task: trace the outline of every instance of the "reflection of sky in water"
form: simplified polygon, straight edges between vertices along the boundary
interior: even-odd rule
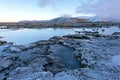
[[[91,28],[86,28],[76,29],[73,30],[77,31],[86,31],[95,32],[99,32],[100,34],[111,35],[115,32],[120,32],[120,28],[119,28],[116,26],[112,26],[110,27],[105,27],[97,28],[99,27]]]
[[[101,34],[111,35],[115,32],[120,32],[120,29],[119,28],[114,26],[115,27],[103,28],[99,30],[101,31],[97,31]],[[104,30],[104,31],[103,32],[103,30]]]
[[[112,26],[114,27],[102,28],[72,28],[68,29],[54,28],[56,29],[52,28],[36,29],[28,29],[12,30],[4,30],[0,29],[0,36],[1,36],[5,37],[2,39],[5,40],[9,42],[15,42],[17,44],[26,44],[37,41],[42,40],[47,40],[51,37],[56,36],[61,36],[69,34],[74,34],[76,30],[77,31],[97,31],[102,34],[105,34],[110,35],[115,32],[120,32],[120,29],[118,27]]]
[[[120,65],[120,55],[116,55],[118,56],[113,56],[112,60],[113,64],[118,65]]]
[[[69,34],[73,34],[73,31],[69,29],[57,29],[48,28],[44,29],[23,29],[11,31],[4,31],[0,32],[0,35],[4,37],[3,40],[5,40],[9,42],[15,42],[17,44],[25,44],[33,42],[40,40],[46,40],[50,38],[50,37],[57,36],[61,36],[71,33]]]

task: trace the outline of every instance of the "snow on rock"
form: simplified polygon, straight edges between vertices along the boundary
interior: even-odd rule
[[[54,75],[50,72],[44,72],[34,71],[29,67],[22,67],[18,68],[10,74],[10,77],[6,80],[52,80],[53,76]]]
[[[10,46],[5,47],[3,51],[9,53],[18,53],[22,51],[21,46],[14,45],[10,45]]]
[[[46,80],[50,80],[51,77],[52,79],[53,74],[49,72],[44,72],[43,69],[44,71],[44,67],[43,66],[48,63],[46,62],[45,58],[38,56],[40,55],[34,56],[36,55],[31,55],[31,57],[30,57],[26,60],[23,61],[26,63],[23,63],[23,67],[19,67],[12,71],[9,75],[8,79],[6,80],[30,80],[28,79],[32,80],[36,79],[40,80],[39,79],[43,80],[45,77]]]
[[[43,71],[44,69],[44,67],[43,66],[48,63],[47,62],[45,59],[46,58],[36,57],[30,61],[28,65],[28,66],[33,68],[33,70],[39,71]]]
[[[13,64],[13,60],[8,57],[4,56],[0,56],[0,72],[8,68]]]
[[[53,42],[49,40],[48,41],[46,40],[40,40],[42,41],[34,42],[38,45],[49,45],[54,43],[56,41]]]
[[[59,37],[57,36],[52,38],[47,41],[39,41],[31,44],[25,45],[13,45],[6,48],[6,51],[13,53],[14,52],[22,52],[22,55],[28,53],[29,57],[22,59],[20,65],[19,65],[8,73],[7,80],[119,80],[120,78],[120,72],[119,57],[116,55],[120,55],[120,37],[118,37],[114,35],[108,36],[109,35],[91,34],[76,34],[74,35],[69,35],[61,37]],[[60,62],[58,56],[55,55],[55,51],[56,53],[60,53],[63,51],[64,51],[65,47],[69,49],[72,49],[74,54],[71,56],[74,56],[70,59],[74,59],[73,58],[77,61],[80,62],[80,67],[76,69],[67,69],[69,68],[62,69],[61,66],[57,66],[62,63]],[[2,64],[0,68],[2,70],[7,68],[12,65],[12,60],[6,57],[0,57],[0,64]],[[68,52],[69,55],[71,53],[68,51],[64,52],[63,53],[64,54]],[[67,58],[63,59],[65,58],[62,59],[65,60],[67,63]],[[59,50],[57,49],[61,47],[61,49]],[[25,49],[29,51],[28,52],[26,51],[25,50]],[[59,45],[60,46],[55,46],[55,45]],[[67,54],[66,57],[69,57]],[[62,65],[64,65],[63,62]],[[59,71],[56,70],[60,69],[59,70]],[[54,72],[54,76],[53,74]]]
[[[10,46],[9,51],[15,53],[21,52],[21,49],[17,47],[11,47]]]
[[[76,76],[68,74],[69,73],[63,72],[59,72],[61,73],[56,74],[54,78],[54,80],[78,80],[76,77]]]
[[[19,53],[23,51],[25,51],[29,49],[31,49],[37,46],[35,45],[37,44],[28,44],[24,45],[11,45],[5,48],[4,50],[5,52],[14,53]]]
[[[35,44],[27,44],[23,46],[22,50],[25,50],[33,48],[37,45]]]
[[[95,55],[94,51],[87,49],[83,49],[82,51],[78,52],[76,52],[74,57],[78,59],[81,63],[81,67],[85,67],[88,66],[88,67],[95,64],[96,62],[95,58],[97,58],[97,55]]]

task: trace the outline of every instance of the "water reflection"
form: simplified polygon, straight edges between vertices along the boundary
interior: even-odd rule
[[[50,28],[34,29],[22,29],[16,30],[4,29],[0,29],[0,36],[4,37],[3,40],[5,40],[9,42],[13,42],[17,44],[26,44],[34,42],[40,40],[47,40],[51,37],[56,36],[61,36],[69,34],[75,34],[77,32],[89,31],[92,32],[100,32],[98,33],[103,34],[110,35],[115,32],[120,32],[120,28],[116,27],[118,26],[113,26],[111,27],[103,27],[99,28],[101,27],[89,28]]]

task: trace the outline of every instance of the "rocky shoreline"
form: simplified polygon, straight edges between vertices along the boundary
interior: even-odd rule
[[[119,80],[120,78],[120,65],[113,62],[112,59],[115,56],[120,55],[120,33],[118,32],[117,32],[112,35],[103,35],[96,33],[90,33],[80,34],[68,35],[61,37],[57,36],[53,37],[48,40],[46,40],[40,41],[25,45],[15,45],[11,43],[4,43],[4,44],[0,46],[0,80]]]

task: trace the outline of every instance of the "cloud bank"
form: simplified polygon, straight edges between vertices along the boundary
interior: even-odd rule
[[[120,20],[120,9],[119,11],[120,5],[120,0],[78,0],[80,5],[78,6],[76,6],[76,11],[75,11],[78,15],[78,13],[82,14],[80,13],[90,14],[94,14],[97,19],[107,20],[111,19],[109,20]],[[44,7],[50,4],[55,1],[60,1],[58,0],[40,0],[40,6],[43,7]],[[66,14],[70,14],[72,13],[68,13]],[[65,4],[64,2],[63,4]]]
[[[78,7],[76,12],[78,13],[82,13],[80,12],[85,13],[91,13],[96,15],[97,19],[102,19],[107,20],[111,19],[109,20],[120,20],[120,9],[119,11],[120,5],[120,0],[87,0],[83,1],[84,3],[84,4]]]

